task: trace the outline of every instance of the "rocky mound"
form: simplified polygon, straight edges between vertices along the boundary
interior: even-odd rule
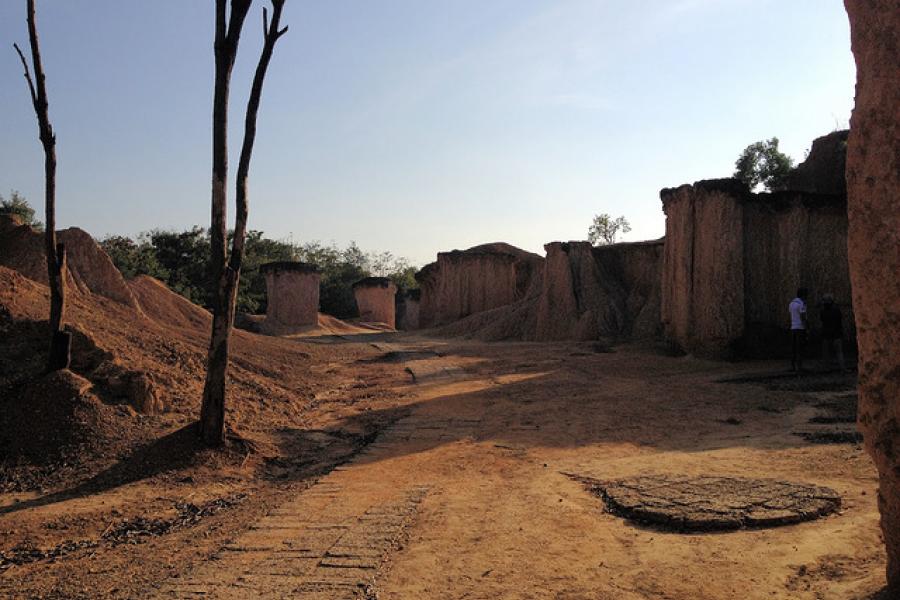
[[[7,402],[0,418],[0,445],[6,455],[40,463],[59,461],[68,456],[108,451],[111,446],[119,447],[117,440],[123,439],[122,426],[132,422],[127,413],[105,404],[96,395],[93,382],[69,370],[62,370],[40,376],[24,384],[16,402]]]
[[[485,341],[524,340],[533,340],[536,326],[538,298],[532,297],[507,305],[474,314],[444,326],[437,329],[438,335],[450,337],[460,337]]]
[[[192,329],[207,329],[211,327],[212,316],[210,312],[202,307],[194,304],[182,296],[172,292],[162,281],[146,275],[140,275],[127,283],[143,312],[152,320],[172,327]]]
[[[89,234],[77,227],[57,231],[57,242],[66,245],[69,288],[75,293],[101,295],[139,311],[139,305],[128,285],[109,257]],[[0,215],[0,265],[8,267],[35,281],[46,285],[48,281],[43,233],[36,231],[29,226],[20,223],[15,217]]]

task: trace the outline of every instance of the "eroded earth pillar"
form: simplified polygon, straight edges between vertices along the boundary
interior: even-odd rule
[[[879,508],[888,557],[887,575],[891,598],[900,597],[900,7],[897,0],[845,0],[851,26],[852,48],[857,67],[856,102],[852,117],[847,159],[849,234],[849,256],[859,347],[859,425],[864,434],[866,448],[873,458],[879,472]]]

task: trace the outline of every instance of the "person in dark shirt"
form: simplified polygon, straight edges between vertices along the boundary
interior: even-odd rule
[[[824,294],[823,303],[820,315],[822,326],[822,358],[828,365],[836,358],[841,371],[846,371],[843,353],[843,337],[842,314],[840,308],[835,304],[832,294]]]

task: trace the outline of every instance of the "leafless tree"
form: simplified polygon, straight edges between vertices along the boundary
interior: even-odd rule
[[[62,329],[65,316],[66,300],[65,275],[66,269],[66,254],[64,246],[56,243],[55,218],[56,166],[57,161],[55,148],[56,140],[49,118],[45,78],[41,57],[36,21],[34,0],[27,0],[27,19],[31,56],[34,74],[32,78],[28,63],[22,51],[16,43],[14,47],[21,60],[39,127],[39,138],[42,144],[45,156],[45,246],[49,285],[51,294],[50,309],[51,340],[48,367],[50,371],[67,368],[70,360],[70,335]]]
[[[273,12],[270,24],[267,9],[263,10],[264,45],[256,69],[246,110],[244,133],[236,180],[236,216],[231,251],[227,253],[226,205],[227,197],[227,118],[230,81],[242,28],[253,0],[231,0],[229,13],[226,0],[216,0],[215,75],[213,113],[213,162],[211,236],[212,263],[215,286],[213,304],[213,322],[208,354],[208,363],[201,410],[200,433],[204,442],[211,446],[223,444],[225,437],[224,416],[229,343],[234,320],[236,299],[244,248],[248,210],[247,182],[250,162],[256,133],[256,122],[265,76],[277,41],[289,28],[279,28],[284,0],[272,0]]]

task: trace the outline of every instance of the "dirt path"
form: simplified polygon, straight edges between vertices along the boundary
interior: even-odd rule
[[[740,366],[660,356],[641,349],[624,348],[615,353],[596,353],[590,344],[442,344],[417,341],[380,345],[383,360],[401,363],[415,383],[403,385],[408,412],[351,461],[271,511],[188,574],[165,582],[156,590],[160,598],[378,598],[388,600],[467,598],[644,599],[868,598],[883,586],[884,558],[878,533],[874,470],[858,444],[811,444],[795,433],[837,426],[814,424],[826,395],[777,390],[750,383],[721,383],[719,379],[777,367],[770,364]],[[842,511],[816,521],[771,529],[687,535],[637,526],[605,512],[601,501],[570,475],[606,480],[644,473],[717,475],[785,479],[832,487],[842,495]],[[372,410],[393,411],[395,405]]]

